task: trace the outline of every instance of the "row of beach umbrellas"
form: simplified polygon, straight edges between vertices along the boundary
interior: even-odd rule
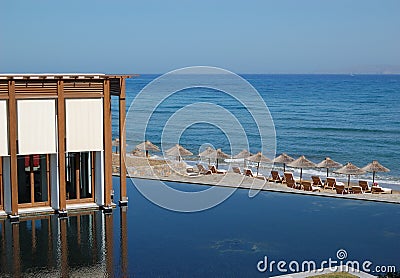
[[[303,169],[308,168],[325,168],[327,178],[329,175],[329,169],[336,169],[335,173],[348,175],[348,186],[350,183],[350,175],[360,175],[369,172],[373,172],[373,184],[375,181],[375,174],[378,172],[389,172],[389,169],[381,165],[378,161],[374,160],[363,168],[360,168],[349,162],[344,166],[328,157],[327,156],[324,160],[317,164],[309,160],[303,155],[296,159],[295,159],[284,153],[272,160],[267,157],[260,152],[256,154],[252,155],[249,151],[245,149],[232,157],[236,159],[244,159],[244,161],[251,161],[257,163],[257,176],[259,171],[260,163],[268,163],[283,164],[284,172],[286,171],[286,166],[296,168],[300,168],[300,180],[301,182]],[[210,164],[211,159],[216,160],[216,166],[218,169],[219,159],[224,159],[231,158],[231,156],[225,153],[220,149],[216,150],[208,146],[203,152],[199,153],[199,157],[208,158]],[[165,152],[167,155],[177,157],[179,161],[182,156],[191,156],[194,154],[177,143],[176,145],[169,149]],[[148,157],[148,151],[161,151],[158,147],[149,141],[146,141],[136,146],[134,153],[145,151],[146,157]]]

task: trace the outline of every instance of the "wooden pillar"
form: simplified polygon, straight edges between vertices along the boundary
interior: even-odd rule
[[[120,85],[119,108],[119,139],[120,161],[120,205],[126,205],[127,201],[128,201],[127,197],[126,184],[126,132],[125,128],[126,112],[126,101],[125,82],[125,78],[120,78]]]
[[[81,197],[80,196],[80,153],[76,153],[75,156],[75,183],[76,199],[78,199],[78,201]]]
[[[105,190],[104,195],[105,198],[104,203],[104,207],[110,207],[111,205],[112,178],[112,128],[111,107],[110,84],[109,79],[104,79],[104,95],[103,104],[104,112],[103,110],[104,116],[104,183],[105,181],[104,190]]]
[[[65,161],[66,157],[65,153],[66,149],[65,142],[65,108],[64,85],[64,81],[60,80],[57,83],[57,91],[58,97],[57,104],[58,108],[57,112],[58,118],[57,116],[58,136],[58,149],[59,179],[59,211],[63,212],[66,211],[66,190]]]
[[[11,192],[11,216],[18,216],[18,185],[17,162],[17,113],[15,93],[15,81],[13,80],[8,81],[9,101],[8,117],[9,121],[9,138],[10,160]]]

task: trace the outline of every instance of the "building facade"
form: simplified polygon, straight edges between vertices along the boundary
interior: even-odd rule
[[[111,96],[117,96],[119,100],[120,153],[125,155],[125,135],[123,130],[125,117],[125,80],[131,76],[123,75],[87,74],[22,74],[18,75],[0,74],[0,212],[10,217],[18,219],[20,211],[47,209],[66,216],[69,207],[76,207],[93,204],[108,211],[112,205],[112,149]],[[127,203],[125,178],[121,182],[121,204]],[[120,155],[121,177],[126,176],[125,159]]]

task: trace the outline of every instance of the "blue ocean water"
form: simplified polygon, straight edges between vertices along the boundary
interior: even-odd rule
[[[400,189],[400,147],[399,143],[400,129],[400,75],[242,75],[242,77],[255,87],[266,103],[272,116],[276,131],[277,154],[285,152],[296,158],[302,154],[317,164],[327,156],[343,164],[351,162],[361,168],[375,159],[392,171],[388,173],[377,173],[377,180],[396,189]],[[249,118],[249,112],[236,100],[221,92],[203,88],[195,88],[178,92],[159,105],[152,115],[145,138],[160,146],[162,130],[168,119],[179,109],[192,103],[201,102],[213,103],[224,107],[237,117],[246,129],[251,152],[259,151],[260,145],[257,127]],[[200,146],[205,143],[210,143],[215,147],[229,153],[229,139],[221,130],[206,123],[198,123],[185,130],[181,135],[179,143],[197,155]],[[144,86],[155,79],[158,75],[142,75],[137,78],[127,80],[127,104],[131,103]],[[128,151],[133,148],[140,140],[129,135],[131,131],[127,130]],[[324,170],[312,169],[306,170],[306,174],[324,174]],[[118,122],[114,120],[113,132],[116,137],[118,132]],[[118,107],[115,100],[112,104],[115,119]],[[219,115],[210,115],[204,110],[204,120]],[[359,178],[371,179],[372,175],[368,173]]]

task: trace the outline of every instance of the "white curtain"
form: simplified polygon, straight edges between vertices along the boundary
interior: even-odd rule
[[[55,99],[47,99],[45,100],[17,100],[18,138],[18,155],[35,154],[49,154],[56,153],[56,126]]]
[[[103,99],[66,99],[65,103],[66,117],[66,148],[67,152],[99,151],[103,150]]]
[[[8,125],[7,106],[7,102],[4,100],[0,100],[0,156],[7,156],[9,155],[8,148]]]

